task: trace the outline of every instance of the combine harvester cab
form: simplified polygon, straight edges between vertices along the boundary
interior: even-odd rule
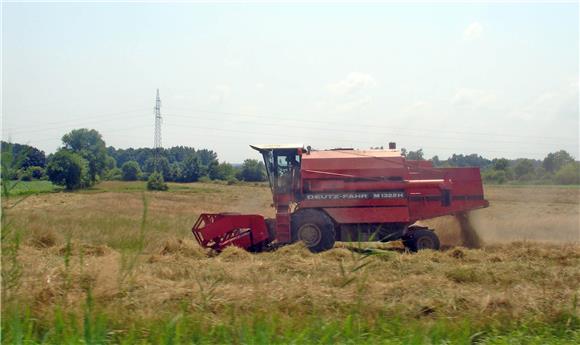
[[[488,203],[484,198],[479,168],[434,168],[430,162],[406,160],[391,142],[388,150],[368,150],[338,149],[317,151],[298,145],[259,145],[251,146],[263,155],[277,217],[268,222],[260,215],[203,214],[193,227],[193,232],[200,245],[219,251],[230,245],[257,251],[270,247],[301,241],[314,253],[330,249],[336,241],[389,241],[402,240],[404,245],[412,251],[439,248],[439,239],[432,230],[414,224],[418,221],[446,215],[457,215],[462,225],[468,223],[467,211],[487,207]]]

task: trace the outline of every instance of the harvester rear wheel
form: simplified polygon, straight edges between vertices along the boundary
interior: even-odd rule
[[[291,222],[292,228],[292,242],[302,241],[312,252],[320,252],[330,249],[334,246],[335,238],[335,231],[333,221],[324,213],[317,210],[307,210],[301,210],[292,216]]]
[[[440,250],[440,242],[437,236],[433,231],[424,229],[417,229],[409,232],[403,239],[403,244],[411,251],[416,252],[425,249]]]

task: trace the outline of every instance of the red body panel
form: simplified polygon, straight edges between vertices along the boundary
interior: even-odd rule
[[[323,210],[338,224],[371,223],[406,223],[411,224],[419,220],[485,207],[489,204],[484,200],[481,176],[478,168],[433,168],[429,161],[408,161],[395,150],[372,150],[368,151],[346,150],[334,150],[332,151],[313,151],[309,154],[301,154],[301,185],[302,189],[297,195],[298,208],[318,208]],[[401,194],[386,198],[372,197],[376,194],[397,192]]]

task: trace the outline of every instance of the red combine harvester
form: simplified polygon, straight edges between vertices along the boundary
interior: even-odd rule
[[[464,216],[467,211],[487,207],[488,203],[484,198],[479,168],[434,168],[430,162],[406,160],[391,142],[388,150],[363,150],[345,149],[319,150],[304,149],[302,145],[259,145],[251,146],[263,155],[276,211],[276,219],[266,219],[260,215],[243,215],[231,213],[213,214],[202,214],[194,225],[192,231],[200,245],[220,251],[228,246],[234,245],[252,251],[259,251],[302,240],[313,253],[331,249],[336,241],[386,241],[402,240],[404,245],[412,251],[423,249],[439,249],[439,239],[433,231],[425,227],[414,225],[417,221],[446,215]]]

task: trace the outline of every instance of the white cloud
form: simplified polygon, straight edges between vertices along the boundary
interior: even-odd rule
[[[463,39],[467,41],[471,41],[476,40],[482,37],[483,33],[483,26],[478,22],[473,22],[464,30],[463,35]]]
[[[352,72],[347,75],[345,79],[329,84],[328,87],[329,91],[333,94],[341,96],[350,95],[361,92],[363,90],[371,88],[376,85],[376,81],[371,75],[362,73]]]

